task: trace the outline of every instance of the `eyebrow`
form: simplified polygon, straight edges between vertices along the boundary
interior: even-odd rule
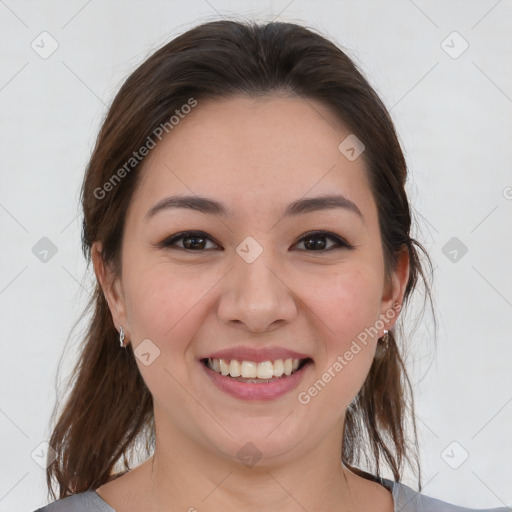
[[[225,217],[232,216],[233,212],[231,208],[221,202],[201,196],[171,196],[161,200],[150,209],[145,216],[145,220],[147,221],[158,213],[165,210],[179,208],[192,210],[207,214]],[[283,213],[283,217],[291,217],[312,212],[331,209],[340,208],[350,211],[356,214],[364,221],[364,217],[356,204],[352,201],[342,195],[326,195],[318,197],[299,199],[289,204]]]

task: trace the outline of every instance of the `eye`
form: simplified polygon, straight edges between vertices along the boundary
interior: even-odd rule
[[[211,241],[211,238],[203,232],[181,232],[166,239],[158,245],[160,247],[173,248],[172,245],[179,249],[194,251],[198,252],[204,250],[209,250],[205,246],[208,240]],[[182,242],[182,246],[178,245],[177,242]],[[213,244],[215,247],[219,247],[215,244]]]
[[[331,233],[323,231],[315,231],[317,232],[312,232],[305,235],[300,239],[298,243],[304,243],[307,252],[323,252],[339,248],[354,249],[354,247],[340,237]],[[335,243],[328,248],[325,240],[329,239]]]
[[[156,245],[162,248],[174,248],[197,252],[219,248],[206,233],[197,231],[188,231],[175,234]],[[340,237],[329,232],[321,231],[316,231],[304,235],[294,246],[304,242],[305,249],[300,249],[309,252],[320,252],[329,251],[338,248],[354,249],[354,247]],[[330,239],[332,244],[329,247],[325,240]],[[209,241],[215,246],[213,247],[206,247]]]

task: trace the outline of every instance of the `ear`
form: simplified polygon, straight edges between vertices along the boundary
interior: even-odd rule
[[[404,244],[397,256],[396,268],[386,278],[386,282],[381,304],[381,318],[383,318],[386,324],[385,329],[390,330],[394,325],[399,315],[398,314],[402,306],[406,287],[409,279],[410,260],[409,251]]]
[[[113,321],[115,327],[119,332],[121,325],[125,331],[127,330],[126,313],[123,288],[120,278],[115,276],[112,270],[105,263],[102,252],[102,246],[100,242],[94,242],[91,249],[91,255],[94,267],[95,274],[106,298]]]

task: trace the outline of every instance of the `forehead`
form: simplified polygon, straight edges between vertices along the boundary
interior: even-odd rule
[[[350,162],[337,147],[351,132],[323,104],[314,100],[297,97],[273,97],[256,98],[240,97],[220,100],[198,100],[198,105],[172,129],[145,159],[140,182],[131,209],[149,208],[157,201],[171,194],[200,195],[219,199],[230,205],[236,214],[263,213],[262,207],[282,211],[282,206],[302,197],[315,196],[339,192],[356,203],[361,210],[372,210],[374,207],[364,162],[362,157]]]

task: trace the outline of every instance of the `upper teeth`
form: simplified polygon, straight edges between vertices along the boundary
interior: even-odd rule
[[[275,377],[280,377],[284,374],[288,376],[299,367],[300,359],[280,359],[273,361],[256,362],[250,361],[245,361],[240,362],[236,360],[214,359],[208,358],[207,363],[208,367],[225,376],[249,378],[269,379]]]

